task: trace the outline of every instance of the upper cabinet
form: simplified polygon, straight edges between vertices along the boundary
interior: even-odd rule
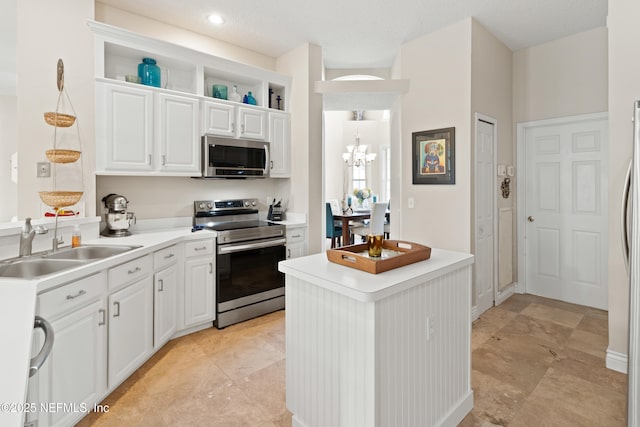
[[[228,137],[270,141],[274,146],[274,134],[268,127],[274,122],[269,113],[281,114],[288,111],[290,94],[291,78],[271,71],[217,57],[101,23],[91,21],[87,22],[95,37],[96,103],[96,173],[103,175],[161,175],[192,176],[200,173],[200,138],[204,133]],[[143,58],[153,58],[159,68],[159,86],[146,86],[134,81]],[[230,98],[235,85],[241,98],[250,93],[255,101],[253,105],[234,101]],[[284,145],[278,141],[271,151],[281,159],[289,159],[289,154],[278,151]],[[279,138],[284,130],[287,138],[286,149],[289,150],[288,137],[289,130],[280,129],[281,122],[275,136]],[[272,168],[272,176],[287,177],[289,172],[278,172]],[[226,88],[228,99],[224,99],[224,88]]]
[[[207,100],[203,102],[203,134],[211,134],[226,137],[260,140],[265,140],[267,137],[267,112],[263,109],[242,104],[234,105],[232,103],[221,101]]]

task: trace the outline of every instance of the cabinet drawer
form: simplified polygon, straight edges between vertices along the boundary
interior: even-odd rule
[[[214,254],[214,242],[211,238],[206,240],[200,240],[192,242],[185,243],[185,257],[190,257]]]
[[[80,307],[101,296],[106,293],[107,289],[106,272],[101,272],[81,279],[43,293],[38,296],[39,302],[39,314],[43,317],[50,320],[73,309]]]
[[[293,228],[291,229],[287,228],[286,232],[286,236],[287,244],[297,243],[300,242],[304,242],[305,238],[305,229],[303,228]]]
[[[108,273],[109,286],[109,290],[112,290],[126,284],[140,279],[147,275],[151,274],[153,270],[153,258],[150,254],[110,269]]]
[[[158,271],[176,262],[178,258],[178,245],[173,245],[171,246],[157,251],[153,253],[154,263],[154,271]]]

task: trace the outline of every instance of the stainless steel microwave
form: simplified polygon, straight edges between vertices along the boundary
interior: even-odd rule
[[[224,138],[205,134],[202,138],[202,178],[264,178],[269,177],[270,163],[269,142]]]

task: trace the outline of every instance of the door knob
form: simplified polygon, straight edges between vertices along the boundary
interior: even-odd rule
[[[534,222],[535,220],[533,216],[528,216],[527,220],[530,222]]]

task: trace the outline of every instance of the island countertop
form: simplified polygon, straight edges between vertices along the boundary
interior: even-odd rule
[[[473,263],[473,255],[464,253],[434,248],[429,259],[377,274],[372,274],[331,262],[327,259],[326,252],[279,262],[279,270],[284,273],[302,279],[315,285],[362,302],[376,301],[410,288],[425,281],[435,278]]]

